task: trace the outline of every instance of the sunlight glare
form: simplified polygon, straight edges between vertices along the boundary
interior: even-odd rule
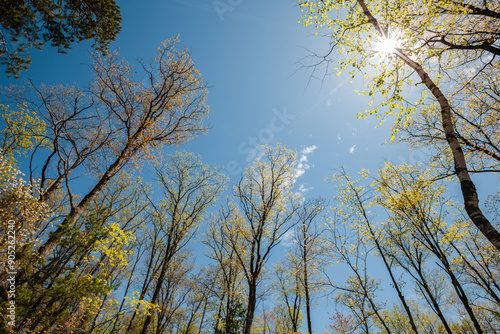
[[[382,38],[376,43],[375,51],[376,51],[380,54],[381,58],[388,58],[398,50],[396,49],[400,47],[400,43],[396,37],[394,36],[390,36]]]

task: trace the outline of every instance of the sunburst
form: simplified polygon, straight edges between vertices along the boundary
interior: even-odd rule
[[[390,32],[385,36],[379,39],[375,44],[375,50],[379,55],[383,59],[389,58],[396,53],[399,48],[401,48],[401,43],[398,38],[398,34],[394,32]]]

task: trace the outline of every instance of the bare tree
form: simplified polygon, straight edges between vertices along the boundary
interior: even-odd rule
[[[264,147],[262,157],[255,160],[253,164],[243,172],[240,182],[234,187],[234,196],[239,205],[230,204],[227,214],[223,215],[224,219],[220,220],[222,236],[228,240],[240,266],[244,273],[248,288],[248,294],[244,334],[250,334],[254,317],[257,298],[257,287],[262,278],[264,266],[269,259],[272,251],[281,241],[283,237],[292,227],[292,220],[296,208],[293,204],[294,195],[291,191],[294,182],[296,161],[294,152],[279,145],[275,147]]]
[[[187,244],[192,238],[207,208],[214,204],[218,194],[224,189],[226,180],[217,167],[202,164],[201,159],[195,155],[184,152],[179,152],[170,157],[169,162],[160,167],[156,167],[156,173],[163,190],[165,198],[161,203],[156,204],[150,199],[150,215],[152,223],[157,226],[157,230],[160,234],[160,241],[157,255],[158,259],[155,264],[153,270],[157,274],[153,276],[151,298],[150,302],[156,305],[162,293],[169,295],[173,290],[176,284],[173,284],[172,289],[164,289],[167,274],[172,271],[173,262],[177,255]],[[146,334],[152,320],[153,314],[146,316],[141,333]]]
[[[66,187],[71,205],[70,211],[58,227],[37,251],[43,260],[50,255],[84,211],[86,206],[98,195],[121,169],[132,162],[140,163],[141,159],[154,157],[153,152],[164,144],[177,145],[205,132],[203,120],[208,114],[208,108],[205,104],[207,90],[186,50],[175,50],[177,39],[173,38],[162,44],[155,59],[141,65],[148,78],[146,83],[135,80],[132,67],[115,52],[104,57],[94,53],[92,68],[95,77],[87,91],[69,87],[32,87],[31,93],[22,88],[11,87],[5,95],[20,104],[27,102],[30,110],[36,110],[47,125],[47,139],[52,149],[41,168],[42,199],[46,199],[62,185]],[[73,195],[70,175],[84,164],[98,179],[90,187],[90,191],[78,200]]]
[[[311,305],[311,289],[310,278],[315,262],[319,261],[318,257],[321,255],[321,251],[318,246],[323,231],[316,223],[318,215],[323,211],[324,207],[323,201],[320,199],[315,199],[313,200],[308,200],[301,205],[297,212],[296,238],[299,251],[299,255],[301,266],[301,280],[303,285],[305,300],[308,333],[312,334]]]
[[[214,319],[214,330],[215,334],[224,333],[228,334],[233,333],[242,327],[241,314],[244,309],[244,303],[243,299],[246,292],[244,285],[244,276],[243,271],[238,262],[235,251],[230,241],[225,236],[224,232],[225,224],[220,223],[230,218],[226,210],[220,210],[217,214],[210,219],[210,224],[207,232],[204,238],[204,242],[209,248],[207,256],[216,262],[213,266],[212,273],[215,285],[213,292],[216,308]]]

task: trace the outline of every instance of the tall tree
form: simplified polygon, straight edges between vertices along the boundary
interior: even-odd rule
[[[410,306],[404,295],[401,282],[397,280],[396,273],[393,263],[390,259],[383,245],[381,234],[371,220],[369,213],[366,208],[368,206],[367,199],[370,195],[369,191],[363,186],[354,181],[343,170],[338,173],[336,180],[343,183],[337,187],[339,194],[336,199],[337,206],[335,210],[338,212],[341,207],[346,207],[348,213],[352,210],[352,214],[357,216],[364,232],[363,234],[367,240],[374,244],[375,248],[383,263],[391,280],[393,288],[396,290],[398,297],[405,312],[405,317],[409,323],[412,331],[418,334],[418,331],[414,316]],[[363,178],[368,176],[367,171],[362,171]],[[335,319],[341,323],[342,317],[337,316]]]
[[[307,325],[308,333],[312,334],[311,295],[312,290],[311,283],[311,276],[318,264],[321,251],[319,245],[324,230],[318,226],[317,221],[318,217],[324,209],[324,205],[322,199],[316,199],[304,202],[297,211],[297,215],[296,236],[297,244],[301,266],[301,279],[303,286],[307,320]]]
[[[222,237],[228,240],[244,273],[248,290],[246,313],[244,328],[244,334],[251,334],[257,300],[258,285],[262,278],[265,265],[271,255],[272,250],[281,242],[283,237],[292,227],[292,220],[296,207],[294,203],[295,196],[291,191],[294,183],[296,162],[295,153],[279,145],[275,147],[265,146],[261,157],[256,159],[251,166],[245,170],[239,182],[234,188],[235,201],[240,205],[230,204],[228,211],[219,222],[221,225]]]
[[[328,274],[326,285],[334,290],[336,303],[350,310],[350,315],[346,317],[351,319],[354,328],[358,328],[361,333],[370,333],[373,326],[379,325],[384,333],[391,333],[384,316],[383,303],[377,298],[377,294],[380,289],[380,282],[368,272],[368,262],[373,253],[373,248],[363,236],[363,217],[359,215],[357,208],[348,204],[351,199],[350,188],[346,188],[345,201],[339,202],[334,211],[339,220],[332,220],[328,229],[329,237],[324,246],[328,248],[331,257],[335,258],[336,262],[345,266],[343,272],[349,273],[343,284],[336,283]],[[336,320],[342,322],[343,315],[338,315]]]
[[[92,328],[96,326],[99,315],[104,311],[104,302],[111,300],[113,292],[125,271],[134,246],[132,233],[140,222],[139,215],[144,208],[137,187],[129,182],[130,178],[122,174],[120,179],[116,179],[87,207],[87,211],[69,232],[69,236],[65,238],[58,249],[57,255],[34,271],[32,261],[36,261],[36,243],[45,238],[49,231],[50,221],[42,221],[42,225],[37,227],[35,246],[28,244],[20,248],[17,266],[21,269],[26,269],[26,284],[18,284],[16,329],[20,332],[28,330],[36,332],[54,332],[58,330],[76,328]]]
[[[378,177],[369,188],[360,184],[341,171],[334,180],[344,182],[336,187],[338,191],[333,209],[342,225],[338,224],[331,229],[332,237],[327,245],[337,261],[346,264],[352,273],[343,285],[331,281],[329,285],[334,288],[336,301],[350,310],[350,316],[338,313],[334,317],[334,327],[353,333],[369,333],[376,329],[388,333],[419,333],[440,332],[453,333],[472,332],[483,333],[498,330],[494,320],[498,315],[497,289],[494,277],[499,273],[495,248],[485,238],[475,243],[467,225],[461,219],[460,205],[446,200],[444,196],[446,188],[441,181],[432,181],[435,170],[424,170],[419,166],[395,166],[388,163],[379,173]],[[385,267],[390,278],[390,284],[397,294],[399,303],[390,300],[380,301],[381,297],[377,292],[382,287],[367,264],[368,258],[371,264],[377,261],[373,256],[377,256]],[[480,254],[495,254],[485,263]],[[417,296],[405,296],[409,288],[415,290]],[[383,220],[379,223],[373,222],[374,212]],[[454,216],[458,216],[458,223],[450,220]],[[362,175],[368,178],[368,172],[363,170]],[[388,308],[388,302],[394,306]]]
[[[287,258],[282,262],[275,266],[275,284],[278,295],[278,299],[274,308],[275,317],[281,322],[282,327],[286,328],[285,332],[297,333],[303,319],[303,315],[301,310],[304,299],[303,282],[301,282],[302,274],[301,262],[292,254],[288,254]]]
[[[150,201],[151,210],[150,214],[152,222],[160,233],[160,245],[156,255],[158,259],[153,270],[156,274],[152,279],[150,303],[157,304],[166,281],[167,273],[177,271],[172,269],[174,260],[192,238],[205,212],[217,200],[217,195],[221,193],[225,187],[226,179],[220,172],[219,168],[208,165],[204,165],[199,157],[185,152],[179,152],[171,156],[168,162],[161,166],[156,168],[156,174],[162,188],[165,199],[157,205]],[[153,319],[153,314],[146,316],[141,333],[148,333],[148,329]],[[164,294],[170,295],[171,290],[167,290]]]
[[[426,112],[425,93],[416,104],[407,104],[403,96],[405,88],[411,87],[412,74],[416,74],[418,79],[432,96],[431,104],[435,104],[440,116],[440,122],[448,148],[453,160],[454,172],[460,183],[466,212],[473,223],[496,248],[500,250],[500,233],[484,215],[480,208],[476,187],[471,178],[462,146],[458,138],[452,115],[452,106],[444,91],[431,76],[433,72],[432,60],[437,61],[442,65],[437,71],[449,70],[464,63],[480,62],[485,52],[496,56],[498,40],[498,8],[479,1],[469,4],[448,0],[440,2],[429,2],[413,1],[409,3],[402,1],[391,2],[377,1],[367,3],[363,0],[349,1],[331,1],[299,0],[300,6],[307,11],[303,16],[304,24],[327,25],[333,38],[332,49],[337,48],[348,57],[339,58],[338,71],[343,70],[350,66],[354,67],[353,77],[357,71],[363,72],[368,65],[377,69],[371,79],[367,93],[372,96],[378,91],[387,99],[380,105],[389,107],[385,114],[396,115],[396,125],[405,125],[411,122],[411,115],[421,106],[420,112]],[[388,60],[381,65],[372,61],[377,40],[379,49]],[[457,37],[465,32],[468,37],[461,40]],[[364,116],[375,113],[377,109],[366,112]],[[433,74],[437,77],[445,73],[437,72]],[[450,49],[457,52],[445,54]],[[470,22],[478,23],[471,27]],[[399,40],[394,38],[399,34]]]
[[[453,104],[452,115],[458,139],[463,149],[471,173],[499,172],[500,158],[500,138],[498,131],[499,116],[498,112],[500,100],[500,89],[497,82],[500,63],[495,62],[483,64],[471,63],[468,70],[456,75],[456,87],[449,95]],[[441,126],[438,112],[417,113],[410,124],[398,126],[400,140],[412,143],[415,148],[433,146],[437,149],[432,154],[430,163],[440,167],[441,173],[450,175],[454,174],[452,157],[447,152],[447,142]]]
[[[415,254],[422,253],[424,258],[434,255],[436,262],[440,264],[443,274],[447,276],[448,280],[458,299],[464,308],[474,326],[477,333],[484,332],[462,284],[458,278],[459,274],[452,265],[452,247],[447,239],[453,237],[449,232],[446,236],[442,234],[446,229],[446,221],[447,215],[444,209],[443,186],[428,182],[430,171],[423,171],[417,166],[394,166],[388,163],[379,173],[379,177],[375,182],[377,188],[376,201],[380,206],[386,208],[389,212],[389,218],[386,227],[390,230],[387,234],[398,239],[394,239],[394,243],[403,246],[405,236],[398,235],[398,231],[407,236],[406,244],[411,239],[411,247]],[[418,261],[417,257],[412,257],[411,263],[416,271],[420,273],[419,268],[412,264]],[[406,256],[410,253],[406,251]]]
[[[205,132],[203,121],[208,114],[208,108],[205,103],[207,91],[186,50],[176,50],[175,44],[178,40],[174,38],[162,43],[155,60],[142,65],[148,79],[146,83],[135,81],[131,66],[115,53],[105,56],[94,55],[93,69],[94,77],[87,92],[76,87],[13,86],[5,92],[6,97],[21,105],[26,102],[28,109],[35,111],[47,123],[46,139],[50,144],[52,152],[41,156],[40,177],[41,199],[46,200],[63,185],[70,200],[70,211],[56,229],[38,250],[40,257],[44,260],[51,254],[85,210],[86,206],[94,200],[116,174],[128,164],[137,163],[142,159],[155,158],[154,151],[164,145],[177,145]],[[81,166],[97,178],[96,182],[90,186],[90,191],[78,200],[72,192],[73,175]],[[31,156],[32,162],[37,153],[37,146]]]
[[[238,262],[235,251],[230,241],[224,235],[224,225],[219,223],[228,218],[224,210],[220,210],[217,215],[213,216],[204,239],[204,242],[209,248],[207,256],[216,262],[213,267],[215,285],[213,293],[214,297],[214,306],[216,310],[214,316],[213,325],[215,334],[228,334],[237,333],[243,326],[245,315],[244,296],[246,293],[244,283],[244,277],[242,269]]]

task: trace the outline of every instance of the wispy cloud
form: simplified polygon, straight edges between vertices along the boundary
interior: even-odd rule
[[[311,153],[318,148],[317,147],[316,145],[312,145],[312,146],[307,147],[302,150],[301,152],[303,155],[307,155]]]
[[[302,176],[305,173],[305,169],[297,169],[295,176],[295,179],[297,179]]]
[[[352,154],[355,150],[356,148],[356,144],[354,144],[354,145],[350,147],[349,152],[350,153]]]
[[[314,188],[315,187],[311,187],[307,188],[304,184],[301,184],[299,187],[299,191],[300,193],[304,193],[310,190],[313,190]]]
[[[296,168],[295,180],[296,180],[304,174],[306,170],[310,168],[311,166],[307,163],[308,159],[308,155],[315,151],[317,148],[316,144],[311,146],[306,147],[301,151],[301,155],[299,159],[299,162]]]

